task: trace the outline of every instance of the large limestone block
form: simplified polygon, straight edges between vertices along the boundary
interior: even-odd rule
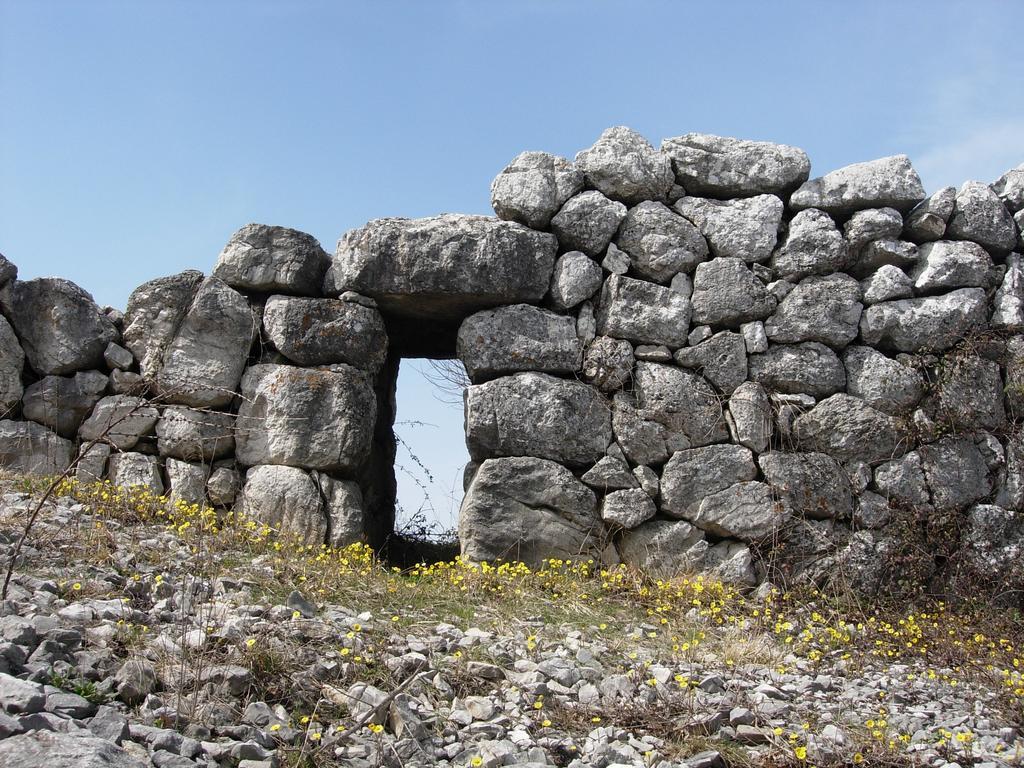
[[[908,157],[904,155],[898,155],[850,165],[828,173],[822,177],[807,181],[791,195],[789,203],[794,210],[817,208],[833,214],[847,214],[863,208],[891,207],[903,212],[908,211],[925,197],[924,188]]]
[[[77,373],[72,377],[47,376],[26,388],[23,401],[23,414],[26,418],[49,427],[65,438],[73,437],[107,388],[110,379],[100,371],[85,371]]]
[[[561,255],[555,262],[549,292],[551,304],[558,310],[568,310],[589,299],[601,288],[603,281],[603,271],[597,263],[581,251],[571,251]]]
[[[69,374],[81,370],[103,367],[103,353],[109,343],[118,340],[118,333],[110,319],[100,310],[89,293],[68,280],[47,277],[26,281],[12,281],[0,291],[0,307],[16,333],[30,366],[39,376]]]
[[[603,543],[603,525],[597,513],[597,502],[595,494],[561,465],[544,459],[528,457],[486,459],[476,472],[460,508],[458,532],[463,558],[472,561],[521,561],[536,569],[546,558],[585,560],[598,557]]]
[[[796,345],[773,345],[763,354],[749,355],[748,366],[750,380],[761,384],[771,391],[787,394],[806,394],[819,400],[844,390],[846,386],[846,373],[841,361],[833,350],[817,342],[807,342]]]
[[[891,266],[904,270],[912,269],[916,263],[919,256],[919,247],[905,240],[885,239],[870,241],[858,252],[847,270],[853,277],[864,278],[887,266]]]
[[[108,460],[108,478],[114,485],[125,488],[141,488],[146,489],[156,496],[162,495],[165,489],[160,470],[160,466],[156,457],[136,452],[113,453]]]
[[[235,395],[257,327],[256,320],[244,297],[217,278],[208,278],[200,286],[173,340],[167,347],[157,378],[157,386],[163,401],[201,408],[216,408],[228,405]]]
[[[641,414],[647,418],[665,426],[668,432],[684,435],[690,445],[696,447],[728,440],[728,432],[719,395],[713,389],[704,378],[697,374],[671,365],[641,361],[636,364],[636,398]]]
[[[748,371],[747,364],[746,344],[742,335],[731,331],[721,331],[693,347],[684,347],[675,353],[674,358],[680,366],[691,369],[699,369],[703,376],[715,386],[718,391],[725,395],[729,395],[746,380]]]
[[[862,309],[860,284],[850,276],[841,273],[820,277],[813,276],[803,279],[780,303],[776,311],[765,323],[765,331],[770,341],[778,343],[820,342],[836,349],[844,347],[857,337]]]
[[[855,212],[844,225],[843,230],[844,235],[852,250],[858,250],[871,241],[882,239],[898,239],[903,231],[904,220],[900,212],[892,208],[873,208]]]
[[[490,188],[492,208],[500,219],[515,221],[535,229],[543,230],[547,228],[551,219],[566,201],[581,190],[584,182],[583,173],[565,158],[544,152],[528,151],[518,155],[495,177]]]
[[[694,323],[737,329],[743,324],[768,317],[776,309],[776,300],[740,258],[720,257],[698,265],[694,278],[692,298],[693,316]]]
[[[236,459],[244,465],[275,464],[316,469],[327,472],[351,473],[359,468],[369,451],[376,415],[376,400],[368,375],[352,367],[339,365],[329,370],[295,368],[290,366],[268,364],[249,367],[242,380],[242,402],[236,422]]]
[[[974,585],[974,579],[979,577],[1002,588],[1001,598],[1012,605],[1014,600],[1006,593],[1020,592],[1024,587],[1024,570],[1020,566],[1024,553],[1024,514],[986,503],[972,506],[967,512],[962,533],[962,565],[966,566],[968,582]]]
[[[160,455],[193,462],[209,462],[230,455],[234,449],[234,432],[235,418],[232,414],[206,410],[193,409],[182,406],[169,406],[164,409],[155,427]]]
[[[611,410],[606,399],[593,388],[579,382],[531,372],[501,378],[467,388],[465,398],[466,430],[467,443],[471,457],[477,461],[493,457],[530,456],[549,459],[574,466],[593,464],[601,458],[612,439]]]
[[[919,249],[919,260],[910,272],[916,294],[925,295],[946,292],[953,289],[973,287],[988,288],[991,281],[991,274],[994,266],[991,258],[984,248],[973,242],[959,242],[942,240],[923,244]]]
[[[168,495],[173,503],[182,502],[186,504],[204,505],[206,501],[207,468],[202,465],[179,460],[172,458],[166,458],[164,464],[168,482]]]
[[[655,516],[657,509],[650,496],[643,490],[639,488],[612,491],[607,494],[601,504],[600,516],[603,521],[611,527],[622,529],[630,529],[635,528]]]
[[[933,509],[930,492],[924,472],[920,453],[912,450],[902,457],[880,464],[874,471],[874,486],[882,496],[898,505],[914,510],[925,511]]]
[[[91,414],[79,428],[79,437],[85,441],[100,440],[122,451],[134,448],[143,437],[152,433],[159,417],[159,411],[142,398],[129,395],[109,395],[98,401]]]
[[[639,409],[633,393],[619,392],[614,395],[612,421],[615,440],[626,457],[636,465],[657,465],[662,463],[675,451],[689,448],[691,444],[686,435],[681,432],[670,429],[663,424],[653,419],[653,414]]]
[[[150,764],[148,760],[142,760],[108,740],[78,734],[53,732],[45,730],[31,730],[26,733],[15,735],[0,741],[0,764],[22,768],[145,768]]]
[[[915,243],[922,243],[941,239],[945,234],[948,221],[952,214],[957,190],[952,185],[940,189],[914,207],[906,218],[904,229],[904,236],[909,240]]]
[[[660,201],[666,199],[674,181],[674,176],[669,158],[658,151],[640,134],[624,126],[617,126],[605,130],[592,146],[578,153],[575,158],[575,166],[583,171],[587,184],[613,199],[620,200],[628,205],[634,205],[646,200]]]
[[[953,210],[946,229],[946,235],[952,239],[973,241],[997,253],[1003,253],[1014,249],[1017,239],[1016,228],[1011,214],[993,189],[988,185],[975,181],[968,181],[961,186],[956,195]]]
[[[738,539],[748,543],[769,538],[776,534],[791,513],[783,501],[775,499],[770,485],[757,481],[749,481],[736,484],[708,496],[701,501],[692,521],[697,527],[716,536]]]
[[[1006,424],[1003,392],[1004,386],[999,364],[972,354],[946,356],[937,382],[923,404],[924,409],[933,421],[948,428],[970,431],[980,429],[995,431],[1001,430]]]
[[[203,275],[200,271],[190,270],[181,273],[152,280],[138,287],[130,294],[124,316],[123,342],[139,362],[141,375],[148,378],[156,376],[162,364],[164,353],[174,338],[203,280]]]
[[[820,453],[786,453],[774,451],[760,456],[758,462],[765,479],[779,494],[788,507],[800,514],[815,519],[847,519],[852,515],[854,507],[853,494],[847,473],[833,457]]]
[[[240,511],[247,516],[268,526],[286,537],[292,537],[305,544],[319,545],[325,543],[328,529],[325,511],[319,487],[311,474],[298,468],[287,466],[262,465],[252,467],[247,471],[240,497]]]
[[[730,423],[730,431],[733,441],[757,453],[767,450],[774,429],[774,420],[770,399],[763,385],[755,382],[747,381],[737,387],[729,398],[728,407]]]
[[[738,257],[748,263],[761,262],[768,259],[776,245],[784,208],[783,201],[774,195],[759,195],[751,198],[724,201],[697,197],[683,197],[673,206],[676,211],[694,224],[706,240],[714,257]]]
[[[829,215],[819,210],[811,209],[797,213],[789,223],[788,231],[771,257],[771,266],[776,276],[794,283],[807,275],[827,275],[844,269],[850,260],[849,246]]]
[[[675,213],[660,202],[647,201],[630,208],[618,231],[617,246],[630,257],[631,267],[634,273],[643,278],[658,283],[667,283],[679,272],[691,273],[708,255],[708,243],[691,221]]]
[[[212,275],[234,288],[244,291],[263,293],[285,293],[319,297],[323,278],[329,259],[317,240],[308,234],[290,228],[251,223],[234,233],[219,256]]]
[[[666,578],[700,570],[709,547],[702,531],[689,523],[679,520],[665,520],[655,519],[633,530],[626,531],[618,543],[617,549],[623,563],[635,567],[651,577]]]
[[[620,202],[609,199],[599,192],[590,189],[569,199],[552,219],[550,227],[564,249],[574,249],[593,257],[598,257],[605,251],[627,213],[627,207]]]
[[[63,472],[70,464],[75,455],[73,443],[59,436],[42,425],[26,421],[0,420],[0,466],[14,473],[36,475],[54,475]]]
[[[809,411],[797,417],[794,423],[794,433],[799,444],[803,450],[828,454],[842,462],[863,462],[872,465],[901,455],[907,448],[903,425],[900,421],[873,408],[858,398],[840,393],[825,399]]]
[[[539,302],[548,289],[557,247],[556,237],[512,223],[482,216],[448,214],[422,219],[387,218],[375,220],[342,236],[324,279],[324,294],[335,297],[348,289],[375,299],[385,312],[418,318],[459,319],[472,312],[497,305],[520,302]]]
[[[934,443],[922,446],[918,449],[921,459],[921,464],[930,493],[932,503],[936,509],[960,511],[988,496],[994,488],[995,474],[985,454],[974,441],[966,438],[946,437]]]
[[[746,197],[765,193],[780,194],[787,193],[809,178],[810,160],[804,151],[792,146],[761,141],[754,141],[697,133],[690,133],[679,137],[665,139],[661,145],[661,151],[670,157],[678,183],[690,193],[719,198]]]
[[[276,295],[269,298],[263,311],[263,326],[270,342],[289,360],[301,366],[316,366],[345,363],[370,371],[379,371],[387,354],[388,338],[383,319],[378,310],[353,301],[293,297]]]
[[[683,295],[669,288],[617,275],[611,275],[604,283],[597,319],[597,332],[601,335],[625,339],[640,344],[662,344],[672,348],[684,347],[688,335],[691,311],[690,301]]]
[[[924,377],[918,371],[869,347],[863,346],[850,346],[843,354],[848,393],[863,400],[873,407],[888,414],[895,416],[905,413],[917,405],[925,391]]]
[[[331,547],[341,548],[366,540],[367,516],[360,487],[354,481],[335,479],[317,472],[314,477],[319,484],[324,501],[327,520],[327,542]]]
[[[464,364],[472,381],[477,382],[521,371],[535,371],[570,374],[580,369],[582,361],[582,344],[577,334],[574,318],[529,305],[520,304],[482,311],[470,316],[461,324],[457,339],[457,355]]]
[[[698,506],[704,498],[741,482],[755,480],[758,471],[751,451],[743,447],[734,445],[713,445],[675,452],[663,468],[661,479],[661,511],[674,517],[691,519],[696,515]]]
[[[949,349],[971,332],[984,326],[987,314],[986,292],[979,288],[964,288],[939,296],[879,303],[867,308],[862,315],[860,327],[861,339],[866,344],[888,350],[913,353],[924,351],[940,352]]]
[[[23,396],[24,392],[22,381],[22,375],[24,367],[25,355],[11,326],[4,317],[0,314],[0,414],[16,406]]]

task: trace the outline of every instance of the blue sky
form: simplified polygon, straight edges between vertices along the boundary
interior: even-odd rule
[[[692,131],[787,142],[809,152],[814,176],[846,164],[900,152],[910,155],[929,190],[975,178],[988,182],[1024,159],[1024,84],[1018,68],[1024,5],[1020,0],[956,2],[673,2],[531,1],[373,2],[171,2],[0,0],[0,251],[19,266],[22,278],[56,274],[77,281],[101,302],[123,307],[130,289],[147,279],[193,267],[208,272],[232,231],[251,221],[291,226],[315,235],[330,252],[342,232],[381,215],[421,216],[447,211],[489,213],[489,183],[518,151],[538,148],[572,157],[610,125],[627,124],[654,141]],[[430,498],[442,519],[456,506],[450,496],[462,462],[460,409],[441,405],[409,363],[400,380],[399,418],[440,425],[405,429],[405,438],[438,480]],[[406,507],[418,507],[422,496],[407,479],[401,493]]]

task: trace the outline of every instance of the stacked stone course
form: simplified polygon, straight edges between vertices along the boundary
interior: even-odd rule
[[[1024,589],[1024,449],[1019,427],[1024,411],[1024,275],[1021,268],[1024,165],[989,185],[971,182],[927,196],[905,155],[858,163],[810,180],[810,160],[796,147],[698,134],[666,139],[658,150],[632,130],[617,126],[571,161],[542,152],[521,153],[494,180],[490,194],[498,218],[449,214],[418,220],[382,218],[343,235],[332,257],[309,235],[280,227],[249,224],[230,238],[210,277],[191,271],[152,281],[135,290],[124,313],[98,307],[84,290],[56,277],[19,282],[13,264],[0,259],[0,400],[0,463],[19,472],[58,473],[82,452],[77,475],[151,487],[187,501],[241,509],[314,542],[383,544],[394,523],[394,391],[400,357],[458,357],[472,381],[465,394],[466,439],[471,458],[458,528],[462,553],[473,560],[568,558],[629,563],[659,575],[697,568],[750,586],[767,577],[827,581],[840,575],[858,589],[875,590],[890,577],[907,513],[956,521],[959,567],[1008,589]]]

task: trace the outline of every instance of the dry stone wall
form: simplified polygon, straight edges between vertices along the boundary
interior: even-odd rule
[[[464,393],[466,438],[471,458],[458,528],[462,554],[474,560],[594,559],[606,564],[625,562],[659,575],[699,569],[750,586],[762,580],[842,581],[867,592],[912,575],[924,584],[964,575],[1009,594],[1024,587],[1024,276],[1021,267],[1024,165],[989,184],[971,182],[927,195],[905,155],[858,163],[810,180],[810,159],[796,147],[699,134],[666,139],[659,150],[629,128],[616,127],[570,160],[542,152],[524,152],[496,176],[490,191],[497,218],[449,214],[423,219],[381,218],[343,235],[332,257],[309,234],[251,223],[231,237],[209,277],[193,271],[151,281],[134,291],[124,313],[100,307],[80,288],[56,277],[18,282],[14,266],[0,258],[0,464],[19,472],[56,473],[78,456],[77,476],[144,486],[190,502],[235,507],[313,542],[384,544],[394,523],[394,391],[400,357],[459,357],[473,382]]]

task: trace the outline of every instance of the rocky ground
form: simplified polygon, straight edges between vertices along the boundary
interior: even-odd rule
[[[152,765],[156,768],[310,766],[635,766],[1024,765],[1024,692],[1018,616],[966,616],[942,605],[904,605],[898,613],[814,595],[787,595],[766,585],[748,596],[701,578],[651,583],[628,571],[600,572],[561,562],[533,572],[520,567],[476,568],[454,561],[397,572],[378,565],[360,546],[338,551],[294,545],[252,521],[101,486],[65,485],[42,508],[20,553],[0,616],[0,765],[90,768]],[[41,494],[8,480],[0,502],[0,563],[6,564]]]

